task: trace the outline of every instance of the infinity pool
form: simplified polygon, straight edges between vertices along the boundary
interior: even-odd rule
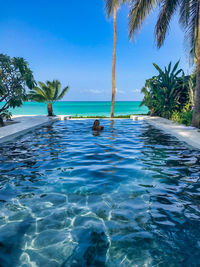
[[[166,266],[174,267],[183,266],[200,266],[200,152],[188,149],[184,144],[142,122],[136,122],[129,120],[101,120],[106,129],[99,134],[91,132],[92,120],[80,120],[78,121],[56,122],[51,126],[42,128],[10,143],[5,144],[0,146],[0,267],[13,267],[17,266],[28,267],[68,267],[95,266],[101,267]]]

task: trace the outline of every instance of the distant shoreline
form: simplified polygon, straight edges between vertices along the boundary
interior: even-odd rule
[[[112,118],[109,116],[98,116],[94,115],[88,116],[73,116],[70,118],[75,119],[124,119],[122,118],[127,119],[131,118],[131,116],[147,116],[147,114],[127,114],[129,115],[124,115],[114,116],[114,118]],[[20,115],[13,115],[12,118],[29,117],[40,117],[40,116],[44,117],[44,115],[36,115],[32,114],[26,115],[22,114]],[[51,118],[53,118],[59,116],[57,117],[62,116],[67,116],[70,114],[63,114],[61,115],[56,115]],[[48,117],[48,115],[45,116]]]
[[[103,100],[102,101],[96,100],[95,101],[89,100],[88,101],[82,100],[84,101],[80,100],[59,100],[61,101],[56,101],[55,103],[70,102],[81,102],[85,103],[90,102],[102,102],[111,103],[111,101]],[[142,100],[117,100],[119,101],[115,101],[115,103],[124,102],[142,102]],[[23,104],[32,103],[33,103],[46,104],[44,103],[35,102],[29,101],[25,101],[27,102],[23,102]],[[4,101],[2,102],[0,102],[1,103],[5,103]]]
[[[111,101],[60,101],[53,104],[53,110],[54,114],[59,115],[64,115],[62,114],[71,115],[77,117],[83,116],[86,117],[96,117],[94,116],[103,117],[110,117]],[[114,111],[115,116],[127,116],[133,114],[148,114],[148,108],[144,106],[140,107],[140,101],[116,101],[115,106],[115,113]],[[47,115],[47,106],[45,103],[29,102],[25,102],[22,106],[14,109],[9,109],[13,115]],[[0,106],[4,104],[0,103]]]

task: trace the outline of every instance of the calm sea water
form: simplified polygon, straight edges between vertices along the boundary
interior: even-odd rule
[[[105,130],[99,133],[91,131],[92,120],[57,122],[50,126],[41,128],[12,142],[0,145],[0,267],[99,267],[156,267],[196,267],[200,265],[200,152],[188,149],[183,143],[144,123],[130,120],[118,120],[114,121],[102,120]]]
[[[61,101],[63,102],[58,102],[54,103],[53,108],[55,114],[58,115],[63,115],[67,114],[72,115],[79,115],[90,116],[94,115],[101,116],[99,115],[109,116],[110,114],[110,109],[111,103],[109,102],[73,102]],[[145,114],[149,111],[148,110],[145,106],[141,107],[139,107],[140,103],[139,101],[133,101],[129,102],[127,101],[125,102],[116,102],[115,109],[115,115],[119,115],[140,114]],[[14,115],[43,115],[47,114],[47,109],[46,104],[42,103],[32,103],[28,102],[30,103],[24,103],[22,107],[18,108],[12,109],[11,110]]]

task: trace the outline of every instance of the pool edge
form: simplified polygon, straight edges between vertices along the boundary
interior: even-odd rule
[[[189,147],[193,148],[198,149],[200,150],[200,133],[199,129],[181,124],[179,124],[167,119],[159,117],[142,116],[138,115],[140,116],[131,115],[131,119],[136,120],[142,120],[153,126],[158,129],[163,131],[168,134],[172,135],[172,136],[177,138],[180,141],[186,143]]]

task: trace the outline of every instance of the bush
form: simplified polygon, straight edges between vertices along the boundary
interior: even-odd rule
[[[175,122],[182,124],[184,124],[188,126],[191,125],[192,117],[193,112],[191,111],[184,110],[180,112],[174,111],[176,112],[173,112],[171,119]]]
[[[172,120],[173,121],[179,123],[180,123],[181,117],[181,112],[175,111],[174,111],[171,118]]]
[[[1,117],[7,120],[10,120],[12,115],[12,113],[7,110],[5,110],[5,111],[1,113]]]
[[[11,112],[7,111],[9,110],[4,110],[4,111],[0,113],[0,127],[4,126],[5,124],[4,123],[4,119],[9,120],[10,120],[12,115]]]
[[[181,123],[187,125],[187,126],[191,125],[192,120],[192,116],[193,112],[191,111],[183,111],[181,114]]]
[[[155,115],[163,117],[169,119],[172,117],[173,112],[181,112],[181,111],[189,101],[189,84],[190,76],[185,76],[183,70],[178,68],[179,62],[177,62],[173,68],[171,62],[168,67],[165,67],[163,71],[154,63],[154,67],[158,70],[159,74],[147,80],[144,87],[143,87],[141,92],[145,95],[141,104],[142,105],[146,105],[150,111],[150,115]]]

